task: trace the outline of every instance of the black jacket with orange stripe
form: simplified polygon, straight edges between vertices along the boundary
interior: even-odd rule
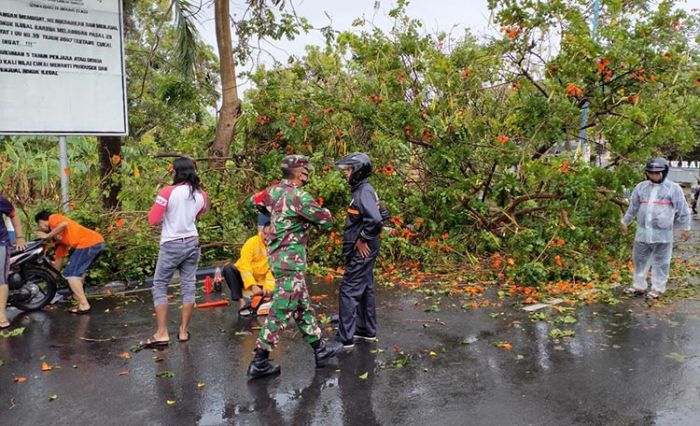
[[[370,256],[377,256],[379,247],[379,236],[381,232],[383,224],[383,219],[381,211],[382,207],[377,194],[371,184],[365,179],[352,187],[352,200],[348,208],[345,223],[343,253],[344,257],[348,257],[352,254],[356,241],[361,238],[369,244],[371,251]]]

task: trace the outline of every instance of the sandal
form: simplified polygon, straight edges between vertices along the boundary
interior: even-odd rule
[[[157,340],[153,337],[143,341],[139,342],[139,345],[144,348],[153,349],[166,348],[169,344],[169,340],[164,341],[160,340]]]
[[[191,336],[189,330],[187,333],[187,337],[184,339],[180,338],[180,334],[178,331],[178,341],[182,343],[189,341]]]
[[[661,297],[661,293],[659,293],[655,291],[652,290],[647,293],[645,298],[649,301],[653,301],[657,300]]]
[[[640,296],[644,294],[644,290],[640,290],[633,287],[630,287],[623,290],[623,292],[624,294],[634,296]]]
[[[82,310],[78,307],[77,306],[67,310],[67,312],[71,313],[72,314],[82,315],[90,313],[91,309],[91,307],[87,309]]]
[[[238,312],[240,317],[247,317],[252,315],[253,311],[251,304],[252,303],[248,303],[241,307]]]

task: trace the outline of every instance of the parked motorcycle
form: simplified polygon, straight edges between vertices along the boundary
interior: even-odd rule
[[[60,274],[53,266],[45,254],[44,242],[40,240],[28,242],[25,250],[12,250],[10,256],[10,265],[8,277],[9,291],[8,306],[13,306],[23,311],[31,311],[41,309],[52,301],[56,293],[58,283],[60,279]]]

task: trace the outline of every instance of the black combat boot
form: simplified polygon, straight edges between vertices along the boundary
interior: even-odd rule
[[[248,378],[251,380],[267,376],[280,374],[281,370],[280,366],[271,364],[268,359],[269,355],[269,351],[260,348],[256,348],[254,358],[249,367],[247,373]]]
[[[335,341],[327,342],[320,340],[312,344],[314,351],[316,368],[323,367],[325,361],[338,355],[343,349],[343,344]]]

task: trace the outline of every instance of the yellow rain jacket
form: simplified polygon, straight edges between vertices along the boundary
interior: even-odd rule
[[[240,272],[244,287],[244,291],[249,289],[255,285],[262,286],[263,289],[272,291],[275,286],[274,278],[271,272],[267,259],[266,247],[263,238],[259,235],[255,235],[247,240],[241,249],[240,257],[235,264],[236,269]]]

